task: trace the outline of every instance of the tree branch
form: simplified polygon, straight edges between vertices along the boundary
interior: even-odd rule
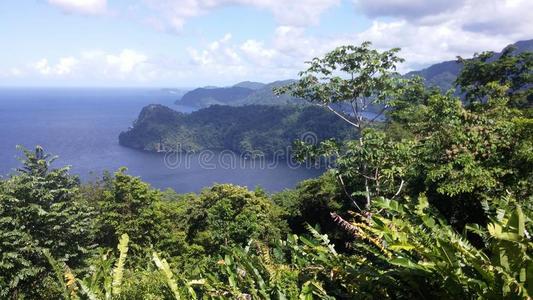
[[[359,210],[359,211],[363,211],[362,210],[355,200],[351,196],[348,192],[344,183],[341,175],[339,175],[338,178],[340,182],[342,187],[343,187],[344,192],[346,195]]]
[[[395,194],[396,195],[393,195],[391,199],[393,199],[400,194],[400,193],[402,189],[404,184],[404,180],[402,178],[399,188]]]
[[[358,128],[360,127],[359,124],[357,124],[353,122],[344,116],[340,113],[334,110],[330,105],[326,105],[326,109],[327,108],[338,116],[345,121],[351,125]]]

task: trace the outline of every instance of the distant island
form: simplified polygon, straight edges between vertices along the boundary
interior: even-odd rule
[[[153,104],[143,108],[132,128],[120,134],[119,141],[121,145],[141,150],[154,152],[177,151],[226,150],[230,150],[239,153],[262,153],[266,156],[279,155],[285,155],[292,142],[303,137],[314,139],[318,142],[330,138],[341,140],[353,137],[354,132],[347,124],[323,108],[316,106],[296,106],[290,105],[280,106],[258,105],[250,105],[238,107],[215,105],[187,114],[175,111],[166,106]]]

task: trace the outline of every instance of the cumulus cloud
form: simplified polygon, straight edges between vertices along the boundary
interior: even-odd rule
[[[391,3],[406,10],[412,5],[420,7],[412,10],[416,15],[407,17],[407,13],[397,13],[395,18],[376,18],[366,30],[350,34],[325,36],[310,35],[306,27],[281,25],[276,28],[271,40],[249,39],[240,44],[232,45],[228,40],[223,47],[235,51],[240,60],[242,75],[253,75],[256,68],[260,67],[262,73],[272,72],[278,78],[293,77],[306,66],[302,63],[316,56],[320,56],[338,46],[349,44],[359,44],[364,41],[371,41],[375,47],[384,50],[396,47],[402,48],[400,54],[407,61],[398,68],[401,73],[426,67],[434,63],[455,59],[457,55],[470,57],[473,53],[488,50],[498,51],[508,44],[521,40],[533,38],[533,27],[528,23],[533,17],[533,2],[524,0],[489,0],[482,2],[470,0],[458,1],[450,0],[452,8],[439,8],[439,3],[445,3],[440,0],[436,0],[435,7],[427,8],[427,1],[407,0],[399,0]],[[190,52],[198,61],[202,61],[205,66],[216,66],[217,70],[223,69],[228,59],[222,55],[213,55],[207,46],[203,51]],[[480,28],[475,28],[479,24]]]
[[[99,81],[103,80],[141,82],[146,82],[157,78],[158,68],[156,64],[150,61],[146,55],[138,51],[130,49],[124,49],[116,53],[110,53],[99,50],[83,51],[78,55],[61,57],[56,60],[51,60],[48,58],[42,58],[27,66],[23,67],[12,68],[9,73],[12,77],[26,75],[51,80],[59,79],[67,81],[73,79],[77,79],[90,81],[94,80]]]
[[[268,81],[296,77],[298,72],[306,67],[304,62],[342,45],[371,41],[375,47],[384,50],[396,47],[403,48],[400,54],[407,61],[399,68],[400,73],[422,68],[434,63],[454,59],[458,55],[469,57],[474,53],[485,50],[500,50],[506,45],[520,40],[533,38],[533,27],[529,24],[533,17],[533,1],[527,0],[436,0],[432,1],[412,0],[353,0],[355,10],[361,11],[371,18],[371,24],[361,32],[328,33],[313,34],[314,31],[305,26],[317,21],[324,11],[340,2],[340,0],[318,0],[302,1],[258,0],[144,0],[156,14],[145,22],[160,30],[167,30],[169,26],[177,30],[181,29],[188,18],[207,13],[225,5],[247,5],[270,11],[275,17],[278,23],[270,36],[241,37],[237,39],[229,33],[211,41],[185,49],[186,56],[150,56],[138,50],[129,49],[113,52],[94,50],[64,56],[57,59],[43,58],[28,66],[20,66],[0,71],[0,76],[10,78],[36,75],[40,79],[51,78],[78,79],[78,82],[98,82],[155,84],[164,82],[176,86],[210,84],[220,85],[245,80]],[[48,0],[52,2],[79,2],[71,0]],[[87,0],[87,3],[96,3],[98,0]]]
[[[56,65],[49,65],[48,59],[44,58],[40,60],[34,64],[34,69],[42,75],[59,75],[57,76],[66,75],[72,73],[73,69],[79,62],[76,58],[72,57],[65,57],[60,59]]]
[[[357,0],[358,7],[370,16],[393,16],[390,20],[375,19],[370,27],[357,35],[357,41],[366,40],[373,41],[374,45],[383,49],[395,47],[402,47],[401,55],[408,61],[402,66],[402,72],[424,67],[430,64],[446,60],[452,60],[458,55],[469,57],[476,52],[487,50],[499,51],[506,45],[520,40],[533,38],[533,27],[529,24],[533,16],[533,1],[525,0],[493,0],[479,1],[475,0],[447,1],[452,4],[448,7],[441,7],[440,3],[445,1],[393,0],[390,6],[384,5],[383,0]],[[430,3],[435,6],[430,7],[425,3]]]
[[[246,41],[240,46],[240,50],[252,61],[257,65],[261,66],[268,65],[275,56],[280,55],[276,49],[266,48],[263,42],[251,39]]]
[[[203,49],[198,49],[190,47],[187,50],[190,56],[192,63],[199,66],[214,66],[220,63],[220,62],[224,62],[224,65],[228,67],[233,66],[239,65],[241,63],[241,59],[240,55],[236,52],[235,46],[230,43],[232,36],[231,34],[227,33],[221,39],[214,41],[210,43]]]
[[[414,25],[403,20],[392,22],[375,21],[369,29],[357,35],[357,40],[367,40],[372,41],[374,45],[382,50],[397,47],[401,48],[400,55],[406,59],[406,63],[401,66],[400,71],[404,72],[416,69],[422,68],[428,65],[446,60],[452,60],[458,55],[467,57],[480,50],[498,50],[509,42],[508,38],[486,36],[481,34],[461,31],[461,28],[449,23],[428,26]]]
[[[117,55],[106,55],[106,61],[108,65],[112,68],[116,68],[119,72],[124,73],[129,73],[133,71],[136,67],[146,62],[148,58],[143,54],[130,49],[125,49]]]
[[[103,14],[106,12],[107,4],[107,0],[48,0],[48,3],[61,9],[65,12],[70,13],[93,14]]]
[[[297,1],[275,0],[144,0],[147,5],[159,15],[163,17],[167,26],[176,31],[181,31],[187,19],[205,14],[217,8],[230,5],[239,5],[250,6],[269,11],[271,12],[279,24],[283,25],[300,26],[306,26],[312,24],[317,24],[321,14],[332,6],[339,5],[341,0],[317,0]],[[154,18],[149,18],[145,21],[160,29],[163,25],[160,21],[154,22]]]
[[[525,0],[492,0],[482,2],[470,1],[463,11],[459,13],[457,18],[462,24],[462,28],[467,31],[484,33],[489,35],[498,34],[505,34],[513,37],[526,38],[533,38],[533,28],[530,21],[533,20],[533,1]]]
[[[206,44],[203,48],[197,49],[189,48],[188,52],[195,67],[193,76],[198,76],[204,80],[215,80],[208,82],[212,83],[222,80],[227,82],[247,80],[270,81],[291,78],[295,78],[300,70],[305,67],[304,62],[315,56],[321,55],[337,46],[355,42],[347,38],[315,38],[307,35],[302,27],[280,26],[275,31],[274,37],[269,41],[254,39],[249,39],[242,42],[233,42],[229,34],[221,39]]]
[[[357,9],[371,18],[386,17],[392,17],[403,20],[409,23],[420,25],[433,25],[452,24],[465,31],[482,32],[488,34],[531,33],[530,21],[533,17],[533,1],[527,0],[487,0],[483,1],[475,0],[435,0],[431,1],[419,0],[354,0]]]

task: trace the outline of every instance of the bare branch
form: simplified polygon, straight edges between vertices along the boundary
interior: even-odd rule
[[[359,211],[363,211],[362,210],[355,200],[351,196],[348,192],[345,185],[341,175],[339,175],[338,178],[340,182],[342,187],[343,187],[344,192],[349,199],[351,200],[355,207],[356,206]]]
[[[326,109],[327,108],[338,116],[345,121],[351,125],[358,128],[360,127],[359,124],[357,124],[353,122],[344,116],[343,115],[332,108],[331,107],[330,105],[326,105]]]
[[[391,199],[393,199],[400,194],[400,193],[402,189],[404,184],[404,180],[402,178],[399,188],[395,194],[396,195],[393,195]]]

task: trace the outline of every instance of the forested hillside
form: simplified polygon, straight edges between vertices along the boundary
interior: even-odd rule
[[[252,191],[233,185],[221,184],[205,188],[201,193],[180,195],[172,191],[158,191],[122,169],[85,185],[66,168],[55,168],[52,157],[40,147],[22,152],[22,167],[0,181],[0,298],[7,299],[531,299],[533,295],[533,126],[532,93],[533,51],[490,59],[484,54],[460,62],[463,68],[456,81],[465,99],[426,86],[420,78],[403,78],[394,71],[401,60],[396,49],[380,52],[367,43],[357,46],[343,46],[311,61],[298,80],[275,92],[306,99],[325,108],[227,107],[216,106],[186,116],[161,106],[145,107],[133,129],[143,139],[165,131],[167,125],[199,130],[230,130],[229,123],[249,127],[252,119],[260,124],[253,136],[268,141],[280,127],[304,128],[308,124],[318,124],[306,130],[332,130],[339,121],[352,133],[345,139],[327,139],[318,145],[297,141],[294,156],[301,161],[334,158],[335,164],[320,177],[302,182],[295,188],[271,195],[258,188]],[[378,124],[364,117],[370,106],[381,104],[386,119]],[[335,109],[341,100],[354,108],[351,114]],[[212,137],[214,143],[226,142]]]
[[[178,151],[197,152],[203,150],[232,150],[238,154],[245,153],[255,153],[272,157],[276,153],[286,157],[293,141],[306,135],[310,135],[319,142],[331,138],[343,140],[354,136],[354,132],[350,130],[349,126],[324,109],[316,106],[299,107],[295,106],[282,106],[250,105],[238,107],[214,105],[188,114],[179,113],[161,105],[151,105],[144,108],[135,122],[133,127],[119,136],[120,144],[126,146],[147,151]]]

